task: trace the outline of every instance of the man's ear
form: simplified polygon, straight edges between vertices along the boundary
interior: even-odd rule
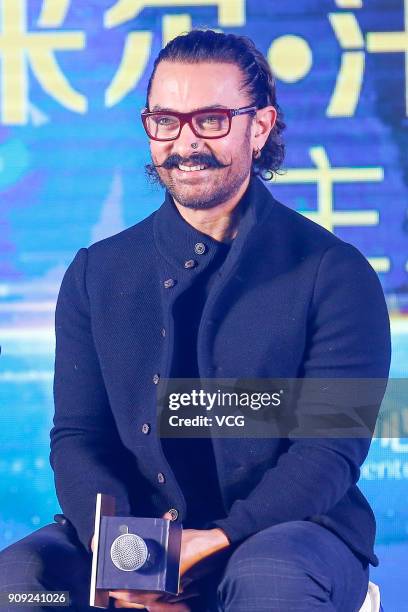
[[[274,106],[270,105],[258,110],[254,119],[254,132],[252,146],[253,150],[262,149],[268,137],[276,122],[277,116],[277,111]]]

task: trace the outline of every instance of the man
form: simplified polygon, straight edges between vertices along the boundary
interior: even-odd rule
[[[262,182],[268,171],[277,172],[284,154],[280,136],[284,125],[276,97],[274,80],[265,59],[248,38],[195,30],[170,42],[158,55],[149,84],[143,118],[153,162],[147,173],[167,189],[161,208],[139,224],[77,253],[63,280],[56,310],[55,418],[51,438],[51,458],[59,501],[69,525],[48,525],[2,552],[0,563],[19,560],[29,587],[69,588],[78,609],[86,609],[96,492],[108,493],[116,498],[118,515],[161,516],[183,523],[181,570],[186,590],[177,597],[163,597],[154,593],[111,591],[115,607],[146,608],[152,612],[195,610],[222,611],[359,610],[367,590],[369,564],[379,564],[373,550],[375,523],[372,511],[356,485],[370,442],[368,438],[248,438],[160,439],[156,427],[156,389],[162,378],[387,378],[390,358],[389,322],[381,287],[373,270],[357,250],[275,200]],[[210,574],[187,583],[203,560],[218,560]],[[22,570],[10,574],[3,587],[10,586]],[[26,559],[35,560],[29,572]]]

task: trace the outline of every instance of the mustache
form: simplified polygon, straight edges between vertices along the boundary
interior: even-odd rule
[[[223,164],[216,159],[214,157],[202,154],[198,154],[194,155],[189,158],[182,158],[180,155],[174,154],[168,157],[162,164],[153,164],[156,168],[161,167],[167,169],[178,167],[179,164],[185,165],[189,164],[196,165],[204,165],[208,167],[218,168],[225,167],[229,166],[231,164]]]

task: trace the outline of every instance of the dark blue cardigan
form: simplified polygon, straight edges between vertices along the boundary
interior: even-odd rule
[[[171,366],[175,330],[172,313],[173,303],[215,255],[207,236],[183,221],[167,191],[164,204],[145,220],[116,235],[79,250],[64,276],[56,308],[55,413],[50,456],[60,506],[88,551],[93,528],[96,492],[115,495],[118,515],[160,516],[170,508],[177,508],[180,522],[186,514],[185,500],[156,435],[156,384],[159,376],[166,377]],[[249,202],[221,274],[214,282],[205,306],[199,329],[197,355],[201,378],[388,377],[390,358],[389,318],[378,277],[358,250],[275,200],[260,179],[252,177],[246,196]],[[235,543],[271,525],[292,520],[312,520],[328,527],[374,565],[379,563],[373,551],[376,519],[358,487],[359,469],[369,450],[369,439],[264,439],[212,438],[226,518],[215,521]],[[198,267],[187,268],[183,265],[188,258],[198,261]],[[205,244],[205,253],[194,251],[197,243]]]

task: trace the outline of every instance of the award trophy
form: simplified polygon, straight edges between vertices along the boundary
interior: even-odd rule
[[[109,495],[97,493],[90,593],[90,606],[105,608],[109,607],[109,591],[117,589],[126,590],[134,589],[167,593],[177,595],[180,589],[180,557],[182,526],[166,519],[155,518],[115,516],[115,498]]]

